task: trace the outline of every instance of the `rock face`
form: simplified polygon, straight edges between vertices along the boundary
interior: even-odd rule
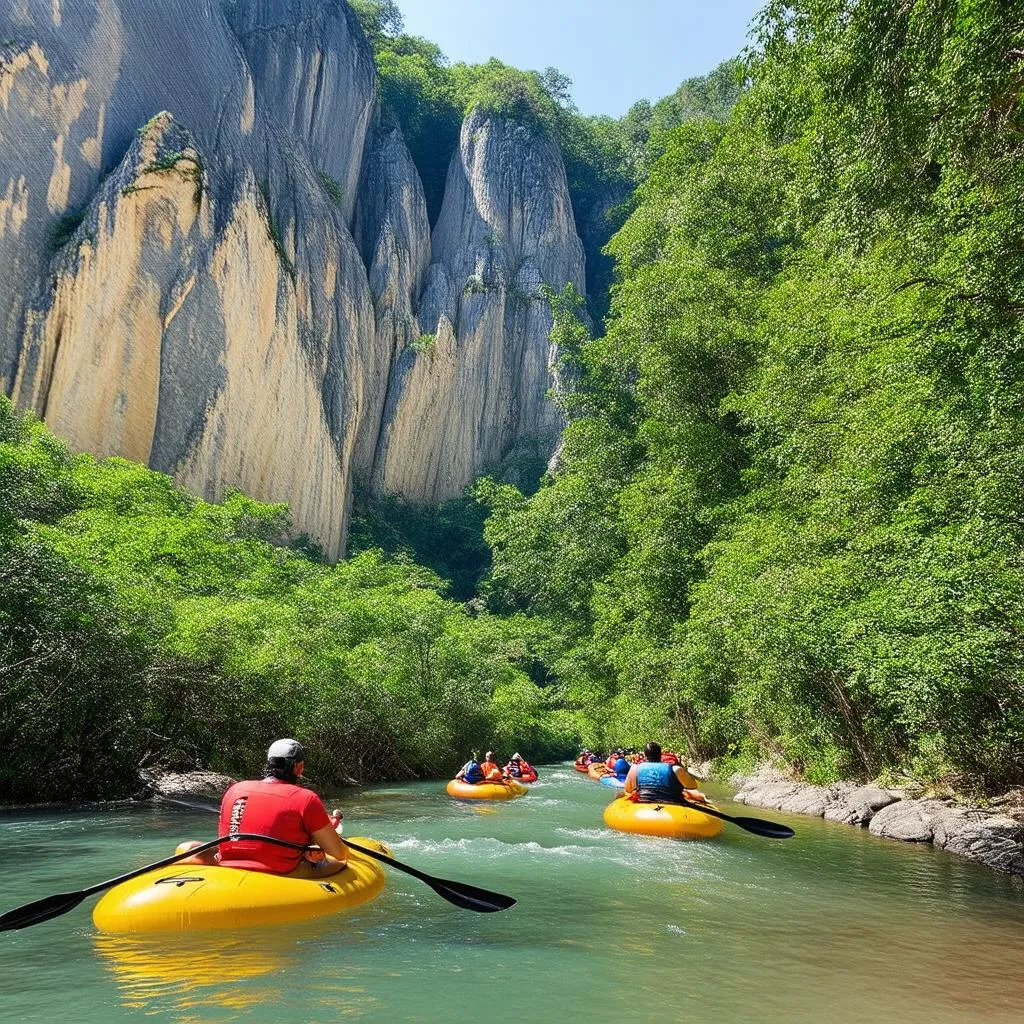
[[[549,316],[539,285],[584,287],[582,249],[575,234],[561,158],[553,144],[520,126],[471,114],[454,157],[441,218],[431,241],[421,184],[399,131],[378,111],[372,54],[348,5],[310,0],[182,0],[157,6],[145,0],[104,0],[72,5],[52,0],[17,0],[0,11],[0,362],[0,385],[22,407],[34,410],[75,448],[141,460],[212,500],[231,487],[291,506],[296,528],[318,539],[332,557],[342,553],[354,479],[420,502],[451,496],[523,438],[543,438],[551,451],[560,425],[546,394],[550,385]]]
[[[462,126],[459,149],[450,166],[443,205],[433,236],[433,258],[419,310],[420,343],[400,353],[390,385],[375,465],[375,489],[421,496],[433,501],[455,496],[476,472],[501,460],[518,438],[533,435],[553,451],[561,426],[550,392],[554,355],[550,348],[551,314],[540,288],[546,284],[558,291],[571,282],[582,295],[585,287],[583,249],[576,233],[562,159],[554,143],[532,129],[473,112]]]

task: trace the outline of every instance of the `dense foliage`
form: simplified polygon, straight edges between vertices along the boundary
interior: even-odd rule
[[[0,745],[9,753],[0,767],[0,802],[124,795],[137,788],[136,767],[157,762],[185,767],[208,765],[241,775],[257,770],[269,738],[295,734],[309,743],[311,770],[321,785],[356,779],[445,774],[473,747],[518,748],[540,759],[569,752],[576,738],[533,679],[537,630],[519,618],[500,619],[443,598],[445,582],[429,570],[371,549],[333,567],[287,545],[288,510],[235,494],[211,505],[180,491],[168,478],[123,460],[73,456],[38,423],[19,415],[0,397]]]
[[[1024,17],[998,1],[884,3],[880,0],[772,0],[763,11],[743,73],[749,85],[725,123],[702,119],[662,134],[663,154],[638,192],[635,210],[609,247],[619,272],[606,337],[569,347],[578,383],[559,476],[528,501],[509,487],[484,486],[492,511],[486,534],[494,549],[492,605],[542,618],[558,637],[550,666],[568,700],[592,711],[589,740],[667,732],[697,756],[772,757],[819,781],[880,774],[981,792],[1024,782],[1024,522],[1018,509],[1024,476],[1024,104]],[[563,305],[560,331],[571,340],[580,331]]]

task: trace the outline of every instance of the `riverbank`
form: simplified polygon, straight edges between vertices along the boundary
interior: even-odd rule
[[[1024,876],[1024,793],[1009,794],[995,810],[958,805],[953,799],[911,798],[902,789],[845,782],[825,787],[793,780],[774,767],[764,766],[751,776],[733,775],[724,781],[736,790],[731,800],[739,804],[810,816],[867,829],[874,836],[906,843],[929,843],[937,848],[1008,874]],[[216,803],[235,779],[212,771],[200,770],[188,772],[150,771],[140,774],[149,794],[141,799],[93,804],[47,804],[0,807],[0,811],[57,809],[62,806],[80,809],[121,807],[163,797],[171,800]],[[699,777],[715,777],[711,762],[694,767]]]
[[[958,805],[953,799],[913,798],[902,790],[872,784],[838,783],[827,787],[791,780],[774,768],[764,767],[752,776],[733,775],[726,781],[737,790],[732,800],[745,805],[814,816],[867,829],[872,835],[906,843],[929,843],[937,848],[1009,874],[1024,875],[1024,801],[1019,793],[1006,795],[993,809]]]

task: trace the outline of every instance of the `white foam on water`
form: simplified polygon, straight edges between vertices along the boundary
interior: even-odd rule
[[[585,828],[575,829],[563,827],[558,827],[553,830],[557,833],[575,838],[590,839],[598,841],[606,841],[610,834],[607,829],[589,828]]]
[[[388,843],[393,852],[413,850],[420,855],[462,853],[470,854],[475,858],[485,858],[495,860],[513,857],[520,861],[525,855],[541,858],[551,857],[560,859],[579,857],[593,858],[596,847],[575,845],[544,846],[534,841],[520,842],[507,842],[489,837],[431,840],[409,837]],[[630,866],[631,860],[620,855],[621,851],[602,850],[598,851],[602,861]]]

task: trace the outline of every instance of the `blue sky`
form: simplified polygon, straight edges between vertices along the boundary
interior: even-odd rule
[[[574,80],[574,100],[584,114],[622,115],[638,98],[657,99],[671,92],[686,78],[706,73],[724,59],[736,55],[745,45],[748,25],[764,0],[562,0],[397,0],[405,18],[405,31],[436,41],[452,61],[480,62],[494,56],[515,67],[538,70],[554,65]]]

